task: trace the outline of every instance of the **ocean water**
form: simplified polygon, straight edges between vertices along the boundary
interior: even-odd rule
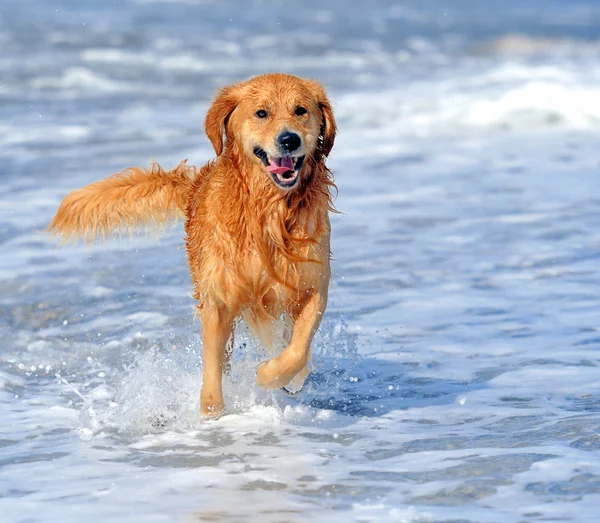
[[[344,522],[598,522],[600,514],[600,2],[576,0],[482,2],[473,0],[282,2],[8,0],[0,13],[0,522]],[[60,247],[44,230],[65,193],[131,165],[207,162],[213,153],[201,127],[205,112],[217,87],[270,70],[315,78],[328,87],[341,131],[329,161],[339,188],[332,236],[334,259],[330,305],[314,346],[315,369],[301,395],[260,391],[254,384],[255,366],[265,357],[239,324],[232,374],[225,383],[227,414],[217,421],[202,422],[197,415],[201,365],[200,325],[194,315],[180,224],[160,239],[137,236],[94,245]]]

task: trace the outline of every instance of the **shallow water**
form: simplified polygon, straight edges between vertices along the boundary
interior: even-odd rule
[[[117,3],[34,0],[6,5],[0,17],[0,307],[0,521],[215,521],[252,522],[353,521],[450,522],[597,521],[600,517],[600,327],[600,179],[597,146],[600,135],[600,2],[505,2],[495,8],[473,1],[370,2],[368,8],[344,2],[262,3],[131,1]],[[255,388],[254,369],[263,356],[240,324],[232,374],[225,386],[228,414],[211,423],[197,419],[201,348],[179,225],[159,241],[138,237],[85,247],[60,248],[42,231],[66,192],[130,165],[144,165],[154,158],[169,167],[186,157],[200,165],[213,154],[201,128],[204,115],[217,86],[273,69],[322,80],[334,101],[340,133],[329,162],[340,188],[333,223],[334,275],[329,308],[314,348],[315,370],[302,394],[292,397]]]

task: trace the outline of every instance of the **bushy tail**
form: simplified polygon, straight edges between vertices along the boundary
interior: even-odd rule
[[[105,238],[115,233],[129,232],[139,225],[145,224],[155,228],[165,223],[185,216],[188,195],[195,177],[198,172],[194,167],[187,166],[185,159],[174,170],[166,171],[155,162],[147,169],[129,168],[118,174],[73,191],[66,196],[49,226],[49,230],[60,236],[64,240],[81,238],[89,243],[99,236]]]

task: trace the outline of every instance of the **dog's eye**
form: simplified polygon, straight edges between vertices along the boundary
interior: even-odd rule
[[[307,113],[307,109],[301,106],[300,106],[296,108],[295,113],[298,117],[299,116],[303,115]]]
[[[268,115],[267,111],[262,109],[260,110],[259,110],[255,113],[258,118],[266,118]]]

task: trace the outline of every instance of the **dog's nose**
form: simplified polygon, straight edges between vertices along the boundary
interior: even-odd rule
[[[301,140],[299,136],[295,133],[290,132],[286,131],[278,137],[278,141],[281,149],[288,153],[290,153],[298,149],[301,144]]]

